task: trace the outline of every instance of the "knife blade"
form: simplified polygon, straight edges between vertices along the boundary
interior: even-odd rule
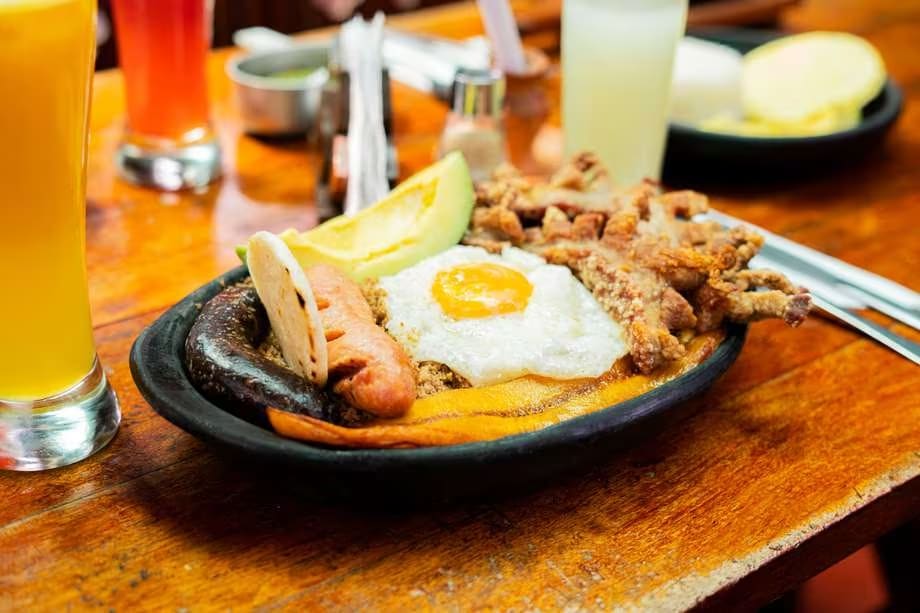
[[[916,343],[893,332],[882,326],[846,309],[839,307],[832,302],[825,299],[818,294],[812,293],[812,302],[817,307],[883,345],[889,348],[920,366],[920,344]]]

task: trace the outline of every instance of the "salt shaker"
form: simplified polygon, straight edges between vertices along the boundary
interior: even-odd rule
[[[503,108],[505,93],[505,80],[501,71],[493,69],[485,70],[461,70],[456,75],[453,90],[453,102],[441,136],[439,151],[441,157],[452,151],[459,151],[465,156],[473,181],[481,181],[489,178],[493,170],[505,160],[505,137],[503,117]]]

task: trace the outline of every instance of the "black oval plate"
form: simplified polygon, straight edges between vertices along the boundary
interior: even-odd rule
[[[821,136],[764,138],[741,136],[704,131],[691,126],[670,123],[664,170],[665,181],[684,183],[703,177],[737,182],[753,179],[766,182],[794,178],[834,169],[863,158],[879,144],[900,115],[904,98],[899,87],[888,78],[881,93],[864,108],[861,123],[849,129]],[[727,28],[712,28],[690,32],[691,36],[727,45],[744,53],[783,35],[773,31]]]
[[[293,469],[292,479],[311,496],[329,499],[396,501],[401,504],[426,504],[455,499],[503,494],[537,485],[580,467],[588,467],[616,449],[631,445],[642,435],[657,431],[687,415],[694,405],[685,401],[709,387],[736,360],[745,339],[746,327],[732,325],[724,342],[697,368],[647,393],[614,406],[540,430],[492,441],[433,448],[381,450],[343,450],[320,447],[282,437],[232,415],[203,397],[188,379],[184,363],[184,342],[201,306],[228,285],[247,277],[248,271],[242,266],[225,274],[187,296],[140,334],[130,354],[131,375],[143,396],[161,416],[203,440],[244,455],[248,463],[255,460]]]

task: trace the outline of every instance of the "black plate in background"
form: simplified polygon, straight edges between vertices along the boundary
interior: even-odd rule
[[[133,379],[144,397],[160,415],[200,439],[235,453],[238,460],[248,465],[256,460],[273,466],[272,474],[278,476],[277,467],[289,468],[287,482],[298,485],[310,497],[367,501],[371,503],[429,504],[464,498],[500,495],[538,485],[580,468],[586,470],[615,450],[635,444],[641,436],[660,430],[686,416],[696,405],[685,401],[709,387],[736,359],[742,347],[747,328],[732,325],[724,342],[700,365],[684,375],[645,394],[608,408],[534,432],[507,437],[499,440],[444,447],[399,450],[345,450],[331,449],[286,439],[232,415],[203,397],[188,379],[184,365],[184,343],[201,306],[227,286],[247,276],[245,267],[238,267],[190,294],[142,332],[132,347],[130,362]]]
[[[896,121],[902,109],[903,97],[899,87],[889,78],[881,93],[864,108],[862,121],[852,128],[827,135],[804,137],[760,138],[707,132],[687,125],[672,123],[670,127],[663,174],[665,181],[671,184],[690,185],[704,181],[718,180],[733,183],[750,181],[770,182],[797,178],[833,170],[860,160],[875,150]],[[708,28],[689,32],[691,36],[727,45],[745,53],[783,35],[774,31],[728,28]]]

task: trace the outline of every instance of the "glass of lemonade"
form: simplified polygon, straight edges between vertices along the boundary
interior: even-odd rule
[[[206,66],[212,31],[213,0],[113,0],[112,5],[120,63],[125,79],[127,110],[127,131],[116,162],[122,175],[134,183],[166,190],[204,187],[220,174],[220,152],[217,140],[210,127]]]
[[[0,301],[0,469],[41,470],[79,461],[105,445],[115,435],[120,419],[118,404],[96,357],[92,333],[86,275],[85,242],[85,181],[90,97],[95,49],[95,0],[1,0],[0,5],[0,132],[4,147],[0,151],[0,234],[0,283],[4,284]]]
[[[562,62],[563,68],[562,107],[565,148],[567,156],[585,150],[596,152],[609,170],[615,184],[626,187],[647,178],[659,179],[666,139],[668,102],[676,46],[685,29],[688,0],[564,0],[562,22]]]

